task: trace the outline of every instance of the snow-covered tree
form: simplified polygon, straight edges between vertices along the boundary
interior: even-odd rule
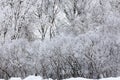
[[[64,78],[74,77],[97,78],[120,76],[120,68],[119,70],[120,64],[120,38],[119,40],[120,32],[120,9],[119,11],[120,4],[120,0],[1,0],[0,3],[0,78],[5,78],[7,79],[11,77],[25,77],[32,74],[40,75],[44,78],[51,78],[55,79],[60,80]]]

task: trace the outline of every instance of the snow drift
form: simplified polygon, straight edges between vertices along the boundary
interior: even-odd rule
[[[40,76],[37,76],[31,75],[29,76],[24,79],[19,78],[15,78],[13,77],[8,80],[54,80],[52,79],[44,79]],[[113,77],[100,79],[89,79],[83,78],[77,77],[79,78],[75,78],[63,79],[64,80],[120,80],[120,77],[114,78]],[[5,79],[0,79],[0,80],[4,80]]]

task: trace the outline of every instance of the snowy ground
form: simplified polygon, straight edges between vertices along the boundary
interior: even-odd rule
[[[24,79],[18,78],[11,78],[8,80],[53,80],[51,79],[43,79],[42,77],[38,76],[28,76],[28,77]],[[116,78],[111,78],[113,77],[109,78],[99,79],[91,79],[79,78],[75,78],[63,79],[66,80],[120,80],[120,77]],[[5,79],[0,79],[0,80],[4,80]]]
[[[110,78],[98,79],[91,79],[79,78],[71,78],[69,79],[63,79],[66,80],[120,80],[120,78]]]

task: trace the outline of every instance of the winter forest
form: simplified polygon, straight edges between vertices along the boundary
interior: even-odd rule
[[[120,0],[0,0],[0,78],[7,79],[11,77],[19,77],[24,78],[30,75],[39,75],[45,78],[50,78],[59,80],[74,77],[79,77],[97,79],[101,78],[114,77],[120,76]]]

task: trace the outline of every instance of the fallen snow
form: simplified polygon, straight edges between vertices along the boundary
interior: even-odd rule
[[[20,78],[13,78],[13,77],[8,80],[23,80]]]
[[[100,79],[101,80],[120,80],[120,77],[116,78],[114,78],[110,77],[112,78],[108,78]]]
[[[120,80],[120,77],[116,78],[111,78],[113,77],[109,78],[99,79],[91,79],[79,78],[75,78],[63,79],[66,80]]]
[[[90,79],[80,78],[70,78],[68,79],[63,79],[66,80],[92,80],[94,79]]]
[[[35,76],[31,75],[31,76],[26,77],[28,78],[22,79],[25,80],[43,80],[43,78],[39,76]]]
[[[52,79],[44,79],[40,76],[37,76],[31,75],[25,78],[26,79],[17,78],[13,78],[13,77],[8,80],[54,80]],[[111,78],[98,79],[89,79],[81,78],[77,77],[79,78],[75,78],[63,79],[64,80],[120,80],[120,77],[116,78],[111,77]],[[5,79],[0,79],[0,80],[4,80]]]

